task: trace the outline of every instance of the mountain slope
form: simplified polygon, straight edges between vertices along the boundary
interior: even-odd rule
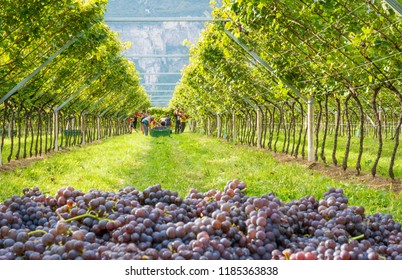
[[[188,62],[188,57],[148,57],[151,55],[165,55],[188,54],[188,48],[182,45],[185,40],[195,43],[201,31],[204,27],[204,22],[111,22],[107,23],[112,30],[119,33],[122,41],[131,43],[131,47],[125,51],[125,55],[135,63],[136,69],[142,74],[142,83],[150,96],[153,105],[159,107],[166,107],[172,96],[175,84],[180,80],[180,74],[171,74],[174,73],[180,73],[182,69]],[[109,0],[107,7],[106,17],[205,17],[211,10],[208,0],[171,0],[167,1],[155,0]]]

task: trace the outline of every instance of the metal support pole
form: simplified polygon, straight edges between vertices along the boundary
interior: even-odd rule
[[[402,5],[396,0],[385,0],[385,1],[391,8],[395,10],[395,12],[401,16],[402,16]]]
[[[33,72],[20,82],[12,89],[5,95],[0,99],[0,104],[1,104],[20,89],[24,87],[28,81],[38,74],[39,72],[49,64],[60,54],[75,42],[83,33],[82,31],[81,33],[76,36],[70,40],[61,48],[57,51],[51,56],[41,65],[33,71]]]
[[[109,107],[103,111],[99,116],[101,117],[105,116],[103,115],[105,114],[110,110],[111,110],[112,107]]]
[[[241,47],[251,56],[259,63],[265,68],[273,75],[280,80],[295,94],[300,98],[303,100],[307,102],[307,98],[300,93],[299,90],[294,87],[290,82],[283,78],[277,75],[277,71],[267,64],[259,55],[252,51],[239,39],[234,36],[230,31],[226,30],[225,29],[225,33],[235,42]]]
[[[92,78],[89,82],[85,84],[80,88],[71,96],[59,106],[55,109],[58,111],[59,111],[65,106],[73,99],[78,96],[81,92],[91,85],[95,80],[99,78],[102,73],[98,73],[95,77]]]
[[[259,63],[273,75],[278,79],[284,83],[294,94],[306,102],[308,107],[308,128],[307,126],[308,132],[308,161],[315,161],[314,154],[314,127],[313,129],[314,123],[314,98],[310,97],[308,99],[300,93],[298,89],[294,87],[291,83],[282,77],[278,76],[277,71],[271,67],[257,54],[249,49],[241,40],[237,38],[229,31],[225,29],[225,33],[254,59]]]
[[[118,103],[122,100],[117,99],[119,100],[115,100],[117,101],[111,105],[100,114],[98,115],[101,117],[103,117],[106,113],[117,105],[118,105]]]
[[[96,107],[102,102],[103,102],[104,99],[118,87],[116,86],[114,87],[113,88],[113,89],[107,92],[101,97],[93,104],[87,109],[86,109],[85,113],[87,114],[91,113],[94,109]]]

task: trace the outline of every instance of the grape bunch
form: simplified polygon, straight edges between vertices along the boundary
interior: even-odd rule
[[[0,260],[139,260],[320,260],[402,260],[402,236],[401,225],[388,214],[367,215],[363,206],[350,206],[342,189],[329,188],[321,200],[308,196],[285,203],[272,193],[256,196],[246,196],[247,184],[236,179],[228,181],[222,190],[209,190],[203,194],[192,188],[185,198],[180,198],[177,192],[164,189],[158,184],[140,191],[133,187],[127,187],[115,192],[92,190],[85,193],[70,186],[59,189],[54,196],[46,196],[36,187],[23,190],[22,196],[15,195],[0,204]]]

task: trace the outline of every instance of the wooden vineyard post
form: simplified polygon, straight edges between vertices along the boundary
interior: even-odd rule
[[[86,143],[86,126],[85,113],[83,113],[81,117],[81,129],[82,141],[82,145],[85,145]]]
[[[55,109],[53,115],[54,113],[54,119],[53,117],[54,121],[54,151],[57,152],[58,150],[58,144],[59,146],[58,139],[58,111],[59,110]]]
[[[307,128],[308,148],[308,161],[310,162],[315,161],[314,148],[314,105],[315,101],[314,98],[310,97],[309,98],[307,102],[308,109],[307,118]]]
[[[196,132],[197,126],[197,121],[193,119],[191,119],[191,125],[192,123],[191,130],[192,132]]]
[[[100,116],[97,116],[97,139],[98,141],[101,137],[100,130]]]
[[[236,145],[237,136],[236,127],[236,113],[234,110],[232,113],[232,117],[233,133],[232,138],[233,136],[233,141]]]
[[[221,117],[218,113],[217,116],[217,138],[221,138],[221,136],[222,132],[221,134],[222,128]]]
[[[210,117],[208,117],[207,122],[207,136],[210,136],[211,134],[211,121]]]
[[[381,108],[378,110],[379,118],[379,122],[381,123],[382,127],[386,128],[385,127],[385,123],[384,118],[383,111]]]
[[[195,123],[193,119],[190,119],[189,124],[189,128],[190,132],[194,132],[194,129]]]
[[[257,107],[256,111],[257,115],[257,148],[261,148],[262,146],[262,127],[263,129],[262,122],[262,115],[261,108]]]
[[[12,136],[13,138],[13,129],[14,127],[13,122],[15,121],[10,121],[8,124],[8,130],[7,134],[9,139],[11,139]]]

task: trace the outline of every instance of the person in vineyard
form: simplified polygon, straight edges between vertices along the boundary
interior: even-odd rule
[[[161,123],[157,122],[154,116],[151,122],[150,121],[149,128],[151,129],[157,126],[162,126]]]
[[[134,118],[128,118],[127,120],[128,126],[128,130],[131,135],[132,132]]]
[[[166,127],[170,129],[171,127],[171,119],[169,114],[166,114],[165,121],[165,123]]]
[[[161,126],[164,126],[165,128],[166,124],[166,117],[162,117],[161,119],[160,117],[160,122]]]
[[[179,109],[180,108],[176,108],[173,114],[174,114],[175,124],[175,132],[176,134],[180,133],[181,129],[180,128],[180,117],[181,113]]]
[[[140,114],[140,125],[141,133],[144,134],[144,126],[142,121],[147,117],[147,113],[143,110]]]
[[[154,116],[150,116],[152,115],[146,117],[142,120],[143,130],[144,130],[143,134],[146,136],[148,136],[148,133],[151,123],[153,123],[154,119]]]
[[[171,120],[169,114],[166,114],[166,116],[161,118],[160,121],[161,125],[165,127],[170,129],[171,124]]]
[[[184,110],[181,110],[180,119],[180,133],[183,133],[186,126],[186,120],[188,119],[188,115],[186,115],[184,114]]]
[[[138,112],[136,112],[133,117],[132,120],[132,121],[131,125],[134,130],[137,131],[137,129],[138,117],[140,116]]]

